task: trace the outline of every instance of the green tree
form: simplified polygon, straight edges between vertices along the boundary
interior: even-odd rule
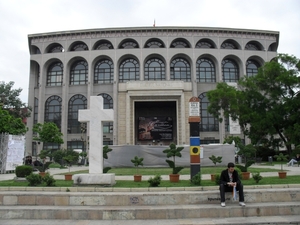
[[[44,124],[38,123],[34,125],[33,130],[35,132],[39,135],[33,139],[44,143],[55,143],[60,144],[64,143],[62,138],[63,134],[60,131],[56,124],[52,122],[45,122]]]
[[[3,105],[3,109],[4,109],[8,110],[9,114],[15,117],[15,118],[19,118],[23,119],[29,117],[31,113],[31,107],[28,107],[25,102],[24,104],[19,97],[20,93],[22,92],[22,88],[17,89],[13,89],[14,82],[12,81],[6,83],[2,80],[0,83],[0,90],[1,98],[0,100]]]
[[[298,145],[300,141],[300,119],[299,115],[300,101],[300,75],[299,77],[300,62],[298,58],[285,54],[280,54],[275,59],[270,62],[266,62],[259,70],[257,76],[247,77],[242,77],[238,83],[237,89],[225,83],[218,83],[216,89],[208,92],[207,94],[210,104],[207,111],[221,120],[230,116],[234,119],[238,119],[244,134],[250,138],[253,144],[258,144],[267,139],[269,145],[276,147],[285,145],[290,154],[292,144]]]
[[[0,106],[0,133],[6,133],[14,135],[21,135],[26,133],[27,129],[25,125],[22,121],[21,118],[16,118],[9,114],[10,113],[6,110],[3,110]]]

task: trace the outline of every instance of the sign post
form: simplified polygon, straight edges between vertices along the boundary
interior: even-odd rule
[[[191,178],[200,172],[200,131],[199,127],[200,119],[200,101],[198,97],[192,97],[189,101],[189,114],[190,134],[190,174]]]

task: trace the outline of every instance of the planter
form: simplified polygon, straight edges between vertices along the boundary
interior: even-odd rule
[[[65,180],[72,180],[72,174],[65,174]]]
[[[134,175],[134,182],[141,182],[142,178],[142,175]]]
[[[280,179],[282,179],[286,178],[286,173],[288,172],[283,171],[279,171],[278,174]]]
[[[44,177],[46,173],[47,172],[39,172],[39,175],[42,177]]]
[[[249,180],[250,178],[250,172],[242,172],[242,180]]]
[[[181,175],[177,174],[170,174],[169,176],[170,182],[179,182],[179,176]]]
[[[215,174],[211,174],[211,181],[215,181]]]

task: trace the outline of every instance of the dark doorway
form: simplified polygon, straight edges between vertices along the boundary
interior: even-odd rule
[[[168,145],[172,142],[176,143],[177,131],[177,124],[176,105],[176,101],[151,101],[147,102],[135,102],[135,128],[136,126],[135,139],[137,144],[146,145]]]

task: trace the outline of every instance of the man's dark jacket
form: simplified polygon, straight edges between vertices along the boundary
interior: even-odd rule
[[[230,178],[228,174],[228,169],[224,170],[223,170],[220,177],[220,184],[222,184],[226,186],[227,186],[227,183],[230,182]],[[239,178],[238,173],[235,169],[232,174],[232,178],[233,178],[232,182],[236,182],[239,185],[241,182]]]

